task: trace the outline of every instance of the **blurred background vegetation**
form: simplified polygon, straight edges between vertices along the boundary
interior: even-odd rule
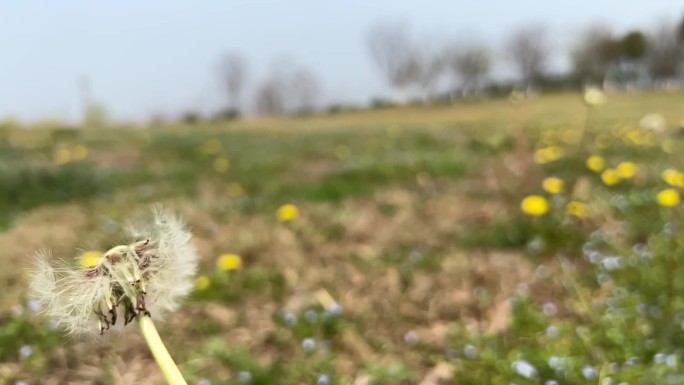
[[[368,56],[389,92],[362,103],[346,103],[330,92],[312,68],[281,65],[262,78],[253,77],[248,57],[238,51],[227,52],[220,58],[215,80],[223,93],[221,106],[154,115],[135,123],[126,122],[99,97],[87,76],[78,81],[83,107],[78,122],[44,117],[33,121],[9,114],[0,125],[0,384],[155,384],[164,382],[138,333],[108,334],[96,341],[70,340],[40,313],[40,308],[26,298],[26,273],[33,253],[49,247],[55,256],[83,262],[114,245],[125,222],[160,201],[190,222],[202,260],[195,287],[184,307],[160,325],[160,333],[191,384],[547,384],[676,384],[684,382],[684,305],[681,190],[684,186],[684,78],[684,22],[616,32],[606,23],[587,26],[561,52],[571,64],[567,72],[556,71],[552,60],[560,54],[545,26],[529,24],[508,34],[496,47],[483,40],[449,37],[444,44],[428,44],[412,34],[408,23],[386,20],[370,25],[358,45]],[[505,61],[515,76],[506,80],[494,75]]]

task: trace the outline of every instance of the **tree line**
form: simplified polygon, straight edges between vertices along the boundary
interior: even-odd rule
[[[648,31],[633,30],[618,34],[607,24],[592,24],[578,32],[571,45],[560,52],[551,43],[549,31],[545,26],[529,24],[512,31],[497,49],[483,40],[472,38],[448,38],[442,43],[416,38],[407,24],[399,22],[379,21],[365,31],[365,44],[369,55],[383,81],[392,91],[392,103],[402,103],[414,100],[430,102],[499,93],[503,95],[514,88],[523,90],[578,89],[589,84],[618,89],[639,89],[668,87],[682,82],[684,57],[684,19],[679,23],[660,23]],[[232,118],[249,109],[260,115],[308,114],[323,108],[323,84],[313,69],[281,62],[264,77],[252,82],[249,64],[244,55],[237,52],[230,52],[220,59],[218,67],[219,84],[225,95],[226,107],[216,114],[218,118]],[[550,67],[551,58],[559,54],[567,55],[570,66],[568,73],[554,73]],[[493,74],[502,63],[515,72],[515,81],[495,80]]]
[[[551,74],[549,63],[555,52],[549,38],[548,29],[541,25],[527,25],[511,32],[498,53],[485,42],[476,40],[452,39],[436,49],[410,35],[408,25],[395,22],[378,22],[367,31],[366,41],[369,54],[386,83],[394,92],[394,101],[402,102],[417,94],[424,100],[440,97],[454,98],[483,93],[489,88],[502,87],[491,76],[496,64],[505,63],[515,71],[517,78],[509,87],[528,89],[542,89],[550,87],[579,88],[588,84],[622,89],[667,87],[682,81],[684,57],[684,19],[678,24],[661,23],[648,32],[634,30],[621,34],[615,34],[608,25],[600,24],[591,25],[580,31],[567,53],[571,68],[567,74]]]

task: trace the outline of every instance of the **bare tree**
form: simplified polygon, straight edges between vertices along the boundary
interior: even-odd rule
[[[246,60],[239,54],[235,53],[230,53],[223,58],[220,67],[220,73],[222,78],[222,82],[228,98],[229,104],[229,109],[234,110],[239,110],[242,103],[242,96],[247,79],[248,72]]]
[[[510,57],[517,69],[524,84],[529,87],[542,78],[545,72],[550,51],[550,48],[546,38],[546,29],[541,26],[527,26],[515,31],[507,43],[507,50]]]
[[[647,60],[650,73],[654,80],[661,83],[665,83],[677,76],[681,67],[683,55],[678,39],[678,32],[676,26],[670,23],[662,23],[661,26],[648,36],[648,45]]]
[[[296,113],[308,113],[313,112],[316,108],[322,93],[322,88],[319,80],[314,72],[306,68],[300,68],[291,75],[289,83],[292,90],[288,93],[292,102],[292,107]]]
[[[388,84],[393,88],[395,93],[399,93],[420,77],[420,67],[416,57],[414,46],[407,31],[407,26],[401,23],[378,23],[371,28],[367,34],[367,42],[369,51],[373,60],[382,72]]]
[[[575,46],[571,52],[571,60],[574,74],[583,82],[602,82],[609,69],[619,58],[621,54],[620,42],[614,38],[613,34],[610,28],[601,24],[597,24],[589,27],[581,34]]]
[[[254,95],[254,107],[258,115],[281,115],[286,112],[287,104],[287,86],[281,77],[272,75],[258,86]]]
[[[414,59],[417,65],[416,82],[421,91],[425,101],[429,101],[434,94],[435,88],[439,82],[440,78],[444,75],[446,68],[447,61],[443,52],[441,52],[431,49],[425,49],[418,53],[418,51]]]
[[[487,46],[482,43],[471,43],[465,46],[457,44],[450,49],[449,60],[449,65],[452,75],[455,84],[459,84],[462,92],[464,95],[469,92],[477,92],[484,84],[484,82],[489,74],[491,66],[491,53]]]

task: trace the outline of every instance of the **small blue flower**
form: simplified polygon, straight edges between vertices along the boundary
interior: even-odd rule
[[[305,312],[304,317],[306,321],[312,324],[316,322],[318,318],[318,314],[315,310],[311,309]]]
[[[247,371],[240,371],[238,374],[238,381],[241,383],[248,383],[252,381],[252,376],[251,372]]]
[[[31,355],[33,350],[31,345],[24,345],[20,348],[19,352],[21,357],[24,358],[25,358]]]
[[[316,385],[329,385],[330,381],[330,376],[326,373],[320,374],[317,380]]]
[[[303,350],[308,353],[309,352],[313,351],[315,349],[316,343],[314,339],[312,338],[306,338],[302,341],[301,345]]]

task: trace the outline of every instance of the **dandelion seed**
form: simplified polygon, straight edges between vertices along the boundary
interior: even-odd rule
[[[531,195],[524,198],[521,203],[521,210],[526,214],[533,216],[540,216],[545,214],[549,209],[549,205],[548,201],[544,197],[537,195]]]
[[[594,107],[602,105],[606,103],[607,99],[605,93],[596,87],[588,87],[584,93],[584,100],[587,105]]]
[[[659,205],[665,207],[672,207],[677,206],[680,202],[680,196],[678,191],[674,189],[666,189],[659,192],[656,197],[656,200]]]
[[[299,215],[299,211],[296,205],[290,204],[286,204],[279,207],[276,213],[278,220],[282,222],[288,222],[297,219]]]
[[[639,122],[640,127],[645,130],[648,130],[658,132],[663,132],[667,127],[667,123],[665,119],[662,115],[656,113],[652,113],[644,116]]]

